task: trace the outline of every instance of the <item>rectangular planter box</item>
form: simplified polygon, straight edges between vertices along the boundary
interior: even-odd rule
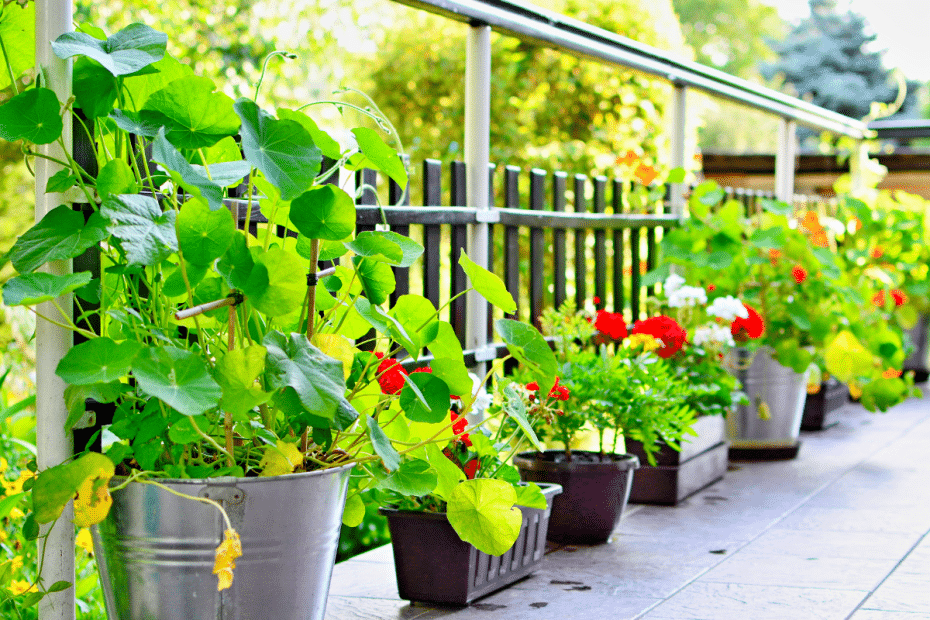
[[[693,428],[699,435],[687,437],[680,453],[664,445],[656,455],[657,466],[650,466],[640,443],[628,440],[626,444],[627,451],[638,456],[642,466],[634,473],[630,502],[635,503],[674,505],[694,493],[721,479],[728,468],[728,446],[725,440],[725,419],[721,416],[706,416],[698,419]]]
[[[821,383],[821,390],[816,394],[807,394],[801,427],[802,430],[822,430],[836,424],[839,420],[838,412],[848,401],[848,390],[846,385],[834,378],[830,378],[827,382]]]
[[[501,556],[493,556],[482,552],[459,538],[443,513],[406,512],[383,507],[380,512],[387,516],[392,542],[399,596],[404,600],[456,605],[466,605],[478,598],[505,587],[530,574],[542,560],[546,546],[546,538],[553,497],[562,491],[558,484],[539,484],[547,501],[546,510],[518,507],[523,514],[523,522],[519,536],[513,547]]]

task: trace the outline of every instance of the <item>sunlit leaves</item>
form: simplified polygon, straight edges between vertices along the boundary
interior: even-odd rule
[[[450,523],[462,540],[472,544],[481,551],[493,555],[501,555],[511,548],[519,535],[522,523],[522,513],[514,507],[517,497],[512,485],[501,480],[485,479],[465,480],[457,485],[448,500],[447,515]]]
[[[185,260],[198,265],[207,265],[223,255],[232,243],[236,233],[236,228],[230,212],[226,209],[210,210],[206,204],[200,201],[188,201],[181,209],[177,217],[176,226],[179,248],[183,253]]]
[[[398,469],[380,482],[381,487],[409,496],[422,496],[432,492],[436,486],[438,478],[437,473],[428,462],[420,459],[412,459],[403,462]]]
[[[507,290],[500,278],[486,269],[475,263],[462,251],[459,258],[459,264],[468,276],[472,286],[476,290],[489,302],[507,313],[514,313],[517,307],[513,296]]]
[[[297,256],[280,248],[273,247],[253,258],[254,263],[242,288],[252,304],[258,309],[269,316],[278,316],[290,314],[299,308],[306,294],[306,279],[294,278],[294,274],[306,273],[306,267]]]
[[[35,3],[30,2],[21,7],[18,3],[4,3],[0,9],[0,38],[4,46],[0,49],[0,67],[10,66],[15,79],[35,66]],[[9,75],[7,71],[0,71],[0,89],[7,89],[10,85]]]
[[[410,267],[422,254],[425,248],[410,238],[391,231],[365,231],[358,234],[355,239],[344,245],[360,256],[366,257],[385,262],[398,267]]]
[[[407,186],[408,179],[405,167],[395,150],[386,145],[378,133],[370,128],[356,128],[352,130],[361,151],[370,162],[374,164],[374,167],[382,171],[402,188]],[[366,162],[360,164],[365,167]]]
[[[3,303],[9,306],[26,305],[33,305],[53,300],[67,293],[73,292],[89,283],[92,277],[89,271],[63,275],[57,275],[40,272],[36,272],[12,278],[3,285]]]
[[[146,265],[155,265],[177,250],[177,239],[175,231],[175,212],[170,210],[163,212],[158,202],[153,197],[138,195],[117,195],[104,200],[100,213],[111,222],[107,228],[111,234],[121,240],[128,262]]]
[[[65,59],[78,55],[87,56],[97,61],[115,76],[121,76],[134,73],[156,62],[164,57],[167,43],[167,35],[143,24],[134,23],[102,41],[84,33],[78,32],[65,33],[52,43],[52,49],[59,58]]]
[[[83,385],[115,381],[128,374],[134,359],[142,347],[140,343],[133,341],[117,342],[105,337],[92,339],[74,346],[63,356],[56,369],[56,374],[71,385]]]
[[[152,160],[161,165],[171,177],[173,181],[195,196],[203,197],[209,204],[211,209],[218,209],[222,207],[223,191],[221,187],[195,169],[167,139],[163,128],[158,131],[152,145]]]
[[[413,421],[432,423],[442,422],[447,418],[451,403],[449,389],[445,382],[429,373],[414,373],[408,376],[400,396],[400,404],[407,418]],[[422,401],[417,394],[417,390],[423,397]],[[414,383],[416,390],[409,384]]]
[[[262,346],[254,345],[227,352],[218,358],[215,367],[214,377],[222,389],[222,408],[234,415],[245,414],[259,405],[268,402],[272,395],[262,389],[259,379],[265,368],[266,349]]]
[[[345,382],[342,362],[326,355],[309,343],[302,334],[294,333],[288,337],[279,332],[272,332],[266,336],[263,343],[267,350],[267,357],[265,377],[268,387],[277,390],[282,388],[296,398],[306,411],[320,418],[332,420],[336,416],[337,410],[345,400]]]
[[[233,108],[233,100],[226,95],[215,91],[216,85],[208,78],[196,76],[188,76],[176,80],[150,95],[140,114],[141,119],[148,122],[156,122],[166,127],[166,138],[178,149],[195,149],[214,145],[223,138],[235,134],[239,129],[240,121]]]
[[[113,475],[114,465],[106,456],[96,453],[87,453],[72,461],[43,470],[39,475],[33,488],[33,506],[37,523],[48,523],[58,518],[66,505],[88,479],[108,479]],[[93,498],[87,498],[88,503]]]
[[[394,471],[399,468],[401,459],[399,454],[384,431],[371,416],[367,416],[368,435],[375,453],[379,456],[385,469],[389,471]]]
[[[11,250],[10,259],[15,269],[20,273],[30,273],[49,261],[74,258],[106,237],[105,221],[99,215],[93,215],[85,225],[84,215],[61,204],[47,213],[37,224],[21,235]]]
[[[505,341],[511,354],[531,371],[539,385],[541,393],[547,393],[554,384],[558,366],[555,356],[548,344],[536,328],[521,322],[508,319],[500,319],[495,324],[497,331]]]
[[[332,185],[327,184],[310,189],[293,199],[289,214],[290,220],[302,236],[314,239],[339,241],[349,236],[355,227],[356,211],[352,198],[342,190]]]
[[[133,374],[141,391],[162,401],[184,415],[198,415],[216,407],[222,394],[221,388],[211,376],[203,358],[195,353],[172,347],[147,347],[139,353],[133,365]]]

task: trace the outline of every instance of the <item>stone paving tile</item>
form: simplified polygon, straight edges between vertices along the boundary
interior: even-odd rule
[[[879,560],[856,558],[839,558],[751,553],[744,550],[703,575],[698,582],[705,582],[796,587],[859,590],[873,590],[896,566],[898,558]]]
[[[930,613],[893,612],[884,610],[874,610],[860,609],[851,616],[848,620],[930,620]]]
[[[924,534],[930,527],[930,510],[902,510],[891,508],[837,508],[806,505],[799,508],[780,522],[777,527],[789,529],[860,533],[911,533]]]
[[[393,564],[388,564],[369,562],[349,562],[336,565],[334,569],[330,589],[331,596],[354,596],[366,598],[398,599],[398,592]]]
[[[425,620],[429,618],[437,618],[449,615],[455,610],[440,610],[432,608],[415,606],[405,601],[368,598],[336,596],[331,594],[328,599],[326,614],[327,620]]]
[[[743,549],[743,553],[760,553],[790,555],[801,557],[819,557],[865,559],[899,559],[905,556],[920,538],[917,534],[899,533],[870,533],[867,537],[845,532],[836,532],[813,530],[794,530],[775,527],[762,534]]]
[[[901,569],[895,571],[862,605],[862,609],[903,612],[916,612],[927,613],[930,609],[930,567],[927,571],[917,572],[906,572]]]
[[[843,620],[852,612],[868,592],[863,591],[734,584],[694,583],[641,617],[647,620]]]

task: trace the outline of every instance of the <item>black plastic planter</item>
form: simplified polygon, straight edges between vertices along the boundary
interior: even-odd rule
[[[705,416],[697,419],[693,427],[698,436],[687,436],[683,439],[680,453],[664,444],[655,455],[656,465],[650,466],[641,442],[626,439],[626,450],[638,457],[643,464],[634,474],[630,499],[630,503],[673,505],[692,494],[721,479],[728,468],[728,448],[725,438],[725,420],[719,416]]]
[[[553,500],[563,490],[556,484],[544,485],[540,485],[547,502],[547,510],[519,507],[524,516],[521,531],[513,547],[501,556],[493,556],[478,550],[472,545],[461,540],[449,523],[445,514],[401,511],[390,508],[381,508],[379,512],[387,517],[392,543],[399,596],[404,600],[454,605],[466,605],[478,598],[505,587],[530,574],[544,557],[546,536]]]
[[[544,482],[560,484],[564,492],[554,499],[549,526],[548,539],[555,542],[569,544],[596,544],[605,542],[618,524],[629,498],[634,470],[640,466],[637,456],[626,454],[607,455],[602,459],[597,452],[574,451],[572,461],[566,461],[564,451],[555,450],[539,453],[524,453],[514,457],[514,465],[520,470],[523,480],[540,483]]]
[[[801,427],[802,430],[822,430],[838,423],[837,413],[848,401],[849,395],[847,386],[836,379],[831,377],[828,381],[821,383],[820,391],[815,394],[807,394]]]

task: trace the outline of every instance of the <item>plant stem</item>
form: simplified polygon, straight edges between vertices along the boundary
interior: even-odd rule
[[[317,276],[319,257],[320,243],[319,239],[313,238],[311,242],[309,263],[311,272],[308,276],[307,299],[307,307],[308,311],[307,315],[306,334],[307,339],[310,340],[314,333],[314,324],[316,316],[316,296]]]

